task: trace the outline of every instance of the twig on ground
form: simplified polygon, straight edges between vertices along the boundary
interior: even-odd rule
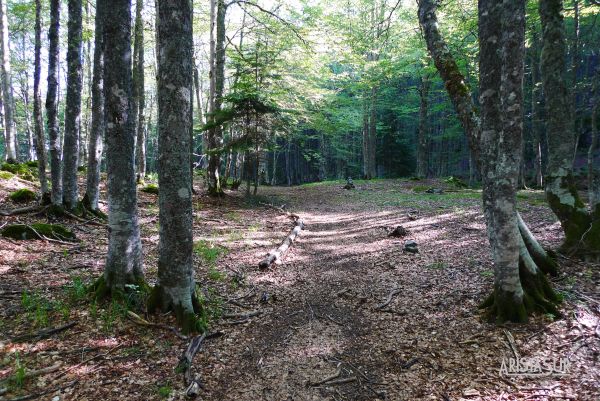
[[[14,398],[9,401],[24,401],[28,400],[37,399],[46,394],[64,390],[67,388],[71,387],[78,383],[79,379],[72,381],[65,384],[51,389],[28,395],[22,396],[15,398]]]
[[[338,363],[337,369],[335,373],[317,382],[309,383],[310,386],[318,386],[331,381],[332,380],[339,378],[342,372],[342,363]]]
[[[400,293],[401,291],[401,289],[397,288],[393,288],[395,289],[392,289],[387,298],[385,302],[375,307],[375,310],[380,310],[390,304],[394,296]]]
[[[37,332],[18,336],[11,339],[12,342],[19,342],[32,339],[42,339],[47,338],[54,334],[64,331],[76,325],[78,322],[71,322],[64,325],[57,327],[53,328],[49,328],[43,329]]]
[[[131,311],[128,311],[127,313],[130,320],[131,320],[136,324],[143,326],[160,328],[168,330],[172,332],[179,338],[187,341],[188,337],[179,332],[175,327],[169,326],[164,324],[154,323],[148,321],[142,318],[142,317]]]
[[[201,335],[194,337],[190,342],[180,358],[177,366],[175,370],[184,374],[184,382],[186,386],[186,395],[189,397],[194,397],[198,395],[202,385],[199,379],[192,379],[191,368],[195,355],[199,352],[203,343],[207,339],[217,337],[224,334],[221,332],[215,332],[211,333],[204,333]]]
[[[504,329],[503,332],[507,339],[514,356],[517,359],[519,359],[519,355],[514,338],[510,332],[506,329]]]

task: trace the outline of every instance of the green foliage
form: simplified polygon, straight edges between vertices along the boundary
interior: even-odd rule
[[[26,380],[26,372],[27,370],[24,363],[21,360],[19,352],[15,352],[15,370],[14,374],[10,377],[9,382],[11,386],[17,389],[21,389],[24,385]]]
[[[88,298],[88,291],[87,286],[81,277],[76,276],[72,278],[71,282],[63,288],[65,292],[67,297],[71,303],[78,303]]]
[[[7,172],[9,172],[22,178],[29,181],[35,181],[37,174],[37,166],[30,166],[26,163],[11,163],[5,162],[0,166],[0,170]]]
[[[227,252],[227,248],[224,247],[209,241],[202,240],[194,242],[194,251],[202,260],[206,264],[210,267],[214,267],[219,257],[224,256]]]
[[[56,309],[54,303],[43,296],[38,292],[30,293],[26,291],[21,294],[21,306],[25,311],[25,315],[28,320],[33,323],[34,326],[39,327],[44,327],[48,326],[50,312]]]
[[[9,197],[13,202],[18,203],[26,203],[34,201],[37,198],[36,193],[28,189],[24,188],[23,188],[13,192],[9,195]]]
[[[446,183],[452,185],[457,188],[464,189],[462,188],[467,188],[468,186],[463,180],[459,178],[454,176],[449,176],[451,177],[447,177],[444,181]]]
[[[165,386],[160,386],[157,391],[158,395],[161,399],[168,399],[171,394],[173,390],[171,386],[169,385],[163,385]]]

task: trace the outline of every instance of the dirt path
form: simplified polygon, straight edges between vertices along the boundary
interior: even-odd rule
[[[476,306],[491,290],[493,275],[478,191],[447,189],[443,196],[423,193],[430,186],[445,187],[444,183],[385,180],[357,184],[357,190],[344,191],[340,182],[288,188],[261,188],[261,197],[247,201],[238,192],[214,201],[201,193],[194,199],[196,271],[211,329],[225,334],[206,343],[193,364],[204,385],[202,400],[446,400],[599,399],[600,311],[600,268],[585,263],[562,260],[564,274],[554,284],[565,296],[564,319],[553,322],[548,316],[536,316],[529,325],[497,327],[482,321]],[[61,363],[66,374],[53,383],[52,375],[28,381],[21,388],[11,385],[8,399],[75,383],[37,398],[68,400],[184,400],[181,374],[173,370],[186,343],[165,330],[141,328],[126,319],[118,305],[91,303],[78,293],[83,284],[102,274],[106,247],[104,228],[67,220],[60,222],[75,230],[82,242],[73,246],[37,241],[11,241],[0,238],[0,381],[15,374],[19,365],[29,371]],[[525,357],[570,358],[569,375],[561,377],[511,378],[499,376],[502,360],[513,356],[504,329],[514,336],[518,353]],[[557,247],[561,233],[539,192],[520,192],[520,210],[534,233],[546,246]],[[152,284],[156,278],[158,235],[156,195],[140,193],[140,217],[147,280]],[[268,251],[279,244],[293,226],[288,218],[274,209],[262,206],[261,201],[281,205],[302,216],[307,226],[282,263],[262,272],[256,265]],[[13,344],[9,338],[68,321],[78,322],[74,328],[44,340]],[[387,231],[400,224],[410,231],[406,239],[388,238]],[[405,239],[416,240],[420,252],[412,255],[401,250]],[[41,217],[29,215],[3,219],[0,223],[37,221]],[[239,314],[260,312],[251,318],[228,318],[225,314]],[[377,309],[394,289],[397,293],[385,308]],[[150,320],[169,323],[171,317],[145,316]],[[0,185],[0,202],[8,192]]]
[[[511,356],[502,330],[481,321],[476,305],[490,291],[491,269],[478,199],[462,199],[449,205],[445,199],[426,198],[420,208],[386,204],[387,199],[406,191],[406,187],[385,183],[361,186],[352,194],[335,186],[304,187],[291,190],[272,189],[267,193],[305,219],[306,229],[283,264],[266,272],[248,271],[248,281],[275,298],[265,309],[266,315],[246,327],[240,337],[233,335],[238,348],[214,370],[210,365],[202,368],[217,381],[216,388],[209,390],[208,399],[251,400],[373,400],[456,399],[466,394],[497,399],[506,391],[515,392],[499,375],[502,358]],[[404,240],[388,238],[386,230],[400,224],[409,230],[408,238],[416,240],[421,252],[416,255],[401,252]],[[528,327],[513,329],[518,342],[541,328],[539,320]],[[313,385],[339,372],[340,384]],[[376,309],[394,288],[399,292],[383,310]],[[521,345],[537,354],[549,351],[536,348],[535,340]],[[367,208],[361,200],[365,192],[373,198]],[[545,380],[543,385],[555,385],[559,381]],[[380,199],[369,191],[383,193]],[[568,389],[568,380],[559,383]]]

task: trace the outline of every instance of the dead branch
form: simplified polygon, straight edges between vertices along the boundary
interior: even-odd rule
[[[510,347],[512,351],[515,358],[518,359],[519,359],[519,355],[514,338],[510,332],[511,331],[509,331],[505,329],[503,331],[508,341]]]
[[[199,390],[202,388],[202,384],[198,378],[192,380],[191,368],[195,355],[199,352],[203,343],[206,339],[218,337],[224,334],[221,332],[206,333],[206,332],[201,335],[195,336],[190,342],[180,358],[176,370],[183,373],[184,377],[184,382],[186,386],[186,395],[189,397],[195,397],[199,394]]]
[[[331,381],[332,380],[336,379],[341,375],[342,371],[342,364],[338,362],[338,366],[337,369],[335,373],[317,382],[309,383],[310,386],[318,386]]]
[[[33,212],[38,212],[46,210],[49,206],[47,206],[35,205],[6,211],[0,211],[0,215],[5,216],[11,216]]]
[[[285,253],[289,248],[300,233],[304,226],[304,222],[300,219],[296,219],[296,224],[294,228],[291,232],[277,249],[270,252],[265,259],[262,260],[259,264],[259,269],[264,269],[268,268],[272,264],[281,259]]]
[[[87,220],[69,212],[65,210],[64,213],[67,216],[82,223],[87,224],[104,227],[108,227],[108,224],[98,222],[92,219],[87,219]]]
[[[23,335],[15,337],[10,341],[14,342],[21,342],[26,340],[35,339],[42,339],[47,338],[55,334],[66,330],[76,325],[78,322],[71,322],[64,325],[57,327],[53,328],[49,328],[43,329],[37,332]]]
[[[160,328],[168,330],[172,332],[179,338],[187,341],[188,337],[182,334],[174,327],[163,324],[155,323],[150,322],[142,318],[142,317],[131,311],[128,311],[127,313],[130,320],[139,325],[149,327],[153,327]]]
[[[63,385],[36,393],[15,398],[14,398],[9,401],[23,401],[35,399],[39,399],[42,396],[46,394],[53,393],[59,391],[65,390],[65,389],[73,386],[78,383],[79,379],[76,380],[72,381],[70,381]]]
[[[375,307],[375,310],[380,310],[390,304],[394,296],[400,293],[402,291],[398,288],[393,288],[395,289],[392,289],[387,298],[385,302]]]

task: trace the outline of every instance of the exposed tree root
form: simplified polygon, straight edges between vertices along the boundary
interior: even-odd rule
[[[149,292],[149,286],[146,282],[143,277],[130,276],[125,282],[108,284],[106,277],[104,274],[89,286],[87,290],[94,300],[100,301],[110,299],[120,302],[127,302],[130,297],[129,295],[134,291],[139,289],[142,294]]]
[[[528,321],[528,316],[533,313],[549,313],[557,317],[561,316],[557,306],[561,301],[561,297],[552,289],[549,282],[544,274],[537,266],[529,254],[525,243],[521,240],[520,252],[519,273],[521,285],[523,293],[520,297],[514,293],[508,293],[496,288],[493,292],[479,307],[486,310],[486,315],[489,320],[498,323],[503,323],[508,321],[518,323],[523,323]]]
[[[558,275],[558,264],[552,257],[539,243],[533,235],[519,213],[517,213],[518,225],[523,241],[529,254],[537,266],[541,271],[554,277]]]
[[[151,290],[147,303],[148,312],[153,313],[159,310],[163,312],[174,312],[178,324],[184,334],[199,332],[203,332],[207,329],[205,321],[199,315],[204,311],[194,291],[191,291],[190,298],[185,305],[181,302],[175,303],[171,296],[157,283]]]

